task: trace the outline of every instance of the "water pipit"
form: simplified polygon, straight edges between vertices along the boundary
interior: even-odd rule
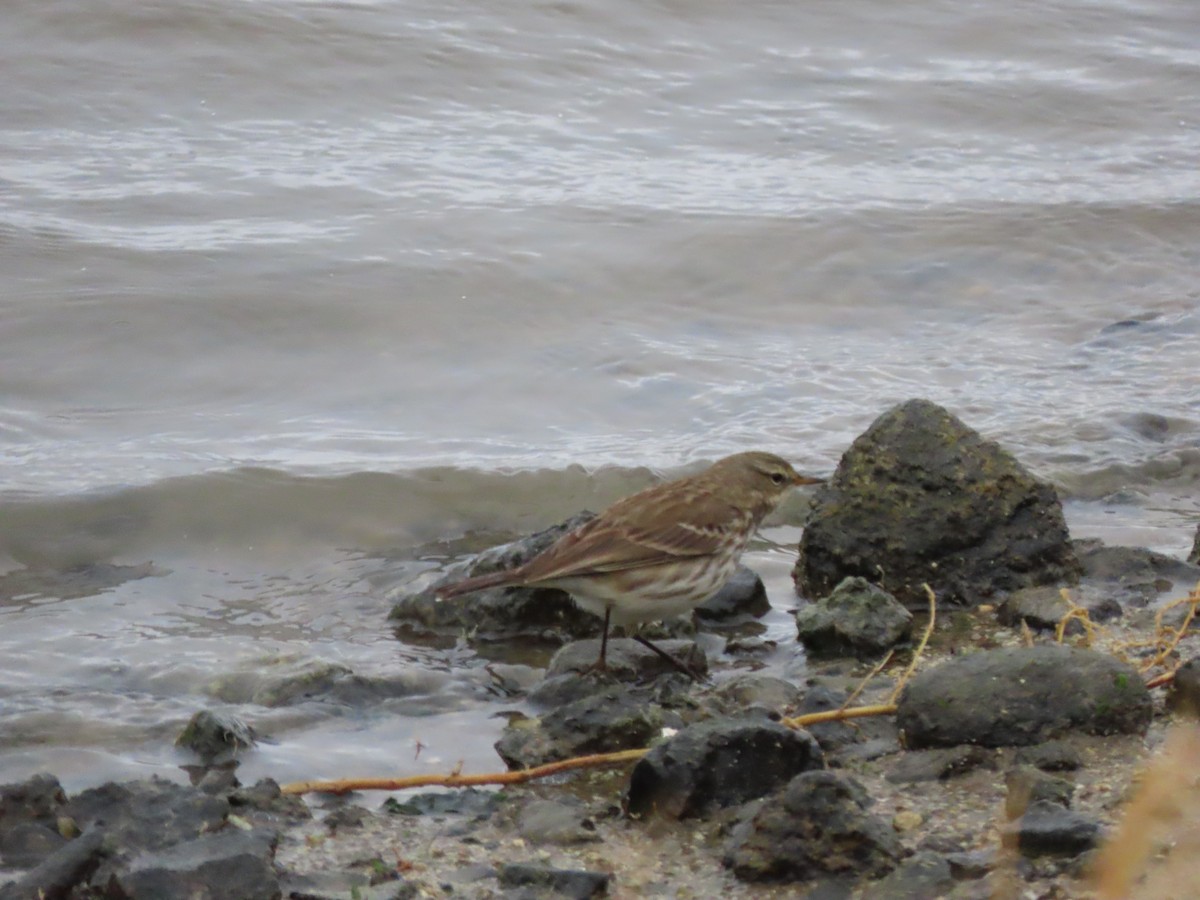
[[[589,521],[570,532],[534,558],[513,569],[481,575],[441,587],[437,596],[448,598],[494,587],[556,588],[568,592],[580,607],[604,620],[597,670],[605,670],[609,625],[629,626],[689,612],[719,590],[731,577],[746,546],[762,521],[794,486],[817,483],[822,480],[798,474],[786,460],[767,452],[749,451],[723,458],[698,474],[659,484],[620,500]],[[695,678],[692,672],[649,641],[635,634],[635,639]]]

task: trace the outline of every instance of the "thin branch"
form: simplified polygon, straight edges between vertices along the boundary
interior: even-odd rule
[[[894,648],[889,650],[886,654],[872,669],[862,680],[852,693],[848,696],[844,703],[839,707],[840,712],[846,710],[862,692],[870,681],[888,664],[894,654]]]
[[[865,717],[894,714],[898,708],[892,704],[883,704],[846,709],[829,710],[805,714],[795,717],[782,719],[781,724],[791,728],[802,728],[811,725],[831,721],[837,721]]]
[[[929,599],[929,621],[911,661],[909,665],[897,683],[896,687],[889,699],[889,704],[895,704],[901,692],[914,671],[918,663],[935,626],[936,618],[936,597],[931,587],[926,583],[922,585]]]
[[[649,747],[572,758],[522,770],[474,775],[463,775],[457,769],[449,775],[424,775],[399,778],[369,778],[295,782],[280,787],[283,794],[300,794],[318,792],[341,794],[358,790],[382,790],[391,791],[430,786],[461,787],[467,786],[520,784],[577,769],[617,765],[639,759],[647,753]]]

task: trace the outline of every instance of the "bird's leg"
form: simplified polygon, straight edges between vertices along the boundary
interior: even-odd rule
[[[631,635],[633,639],[649,649],[666,661],[674,668],[697,682],[705,681],[706,677],[696,672],[686,665],[678,660],[643,636],[635,633]]]
[[[598,671],[602,672],[607,671],[606,658],[606,653],[610,622],[611,612],[611,607],[606,607],[605,612],[601,644],[599,658],[594,668]]]

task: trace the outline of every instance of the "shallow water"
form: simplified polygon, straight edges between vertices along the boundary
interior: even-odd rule
[[[472,652],[400,645],[385,620],[390,595],[449,554],[544,525],[707,459],[754,446],[783,453],[808,472],[830,472],[848,443],[884,408],[917,395],[943,403],[1062,488],[1073,533],[1185,554],[1200,513],[1200,166],[1200,11],[1191,0],[950,4],[853,2],[811,9],[785,4],[557,2],[502,9],[464,2],[323,3],[274,0],[76,4],[15,0],[0,23],[9,75],[0,105],[0,699],[0,783],[49,767],[75,787],[118,775],[179,771],[170,739],[195,708],[229,702],[275,739],[246,757],[247,773],[289,778],[404,771],[462,757],[473,770],[493,767],[498,708]],[[413,681],[413,695],[375,712],[260,706],[253,687],[313,659]],[[792,603],[787,570],[804,503],[797,499],[749,562],[765,573],[779,611]],[[784,645],[772,666],[796,665],[783,612],[770,624]]]

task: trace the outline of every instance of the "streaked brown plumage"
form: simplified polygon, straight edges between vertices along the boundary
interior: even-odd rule
[[[690,611],[722,587],[735,571],[740,556],[764,517],[773,510],[792,487],[821,481],[798,474],[787,461],[770,453],[751,451],[728,456],[698,474],[657,485],[620,500],[518,568],[471,578],[439,588],[438,595],[447,598],[488,588],[513,586],[558,588],[568,592],[579,606],[605,620],[598,668],[604,669],[609,624],[625,625],[653,621]]]

